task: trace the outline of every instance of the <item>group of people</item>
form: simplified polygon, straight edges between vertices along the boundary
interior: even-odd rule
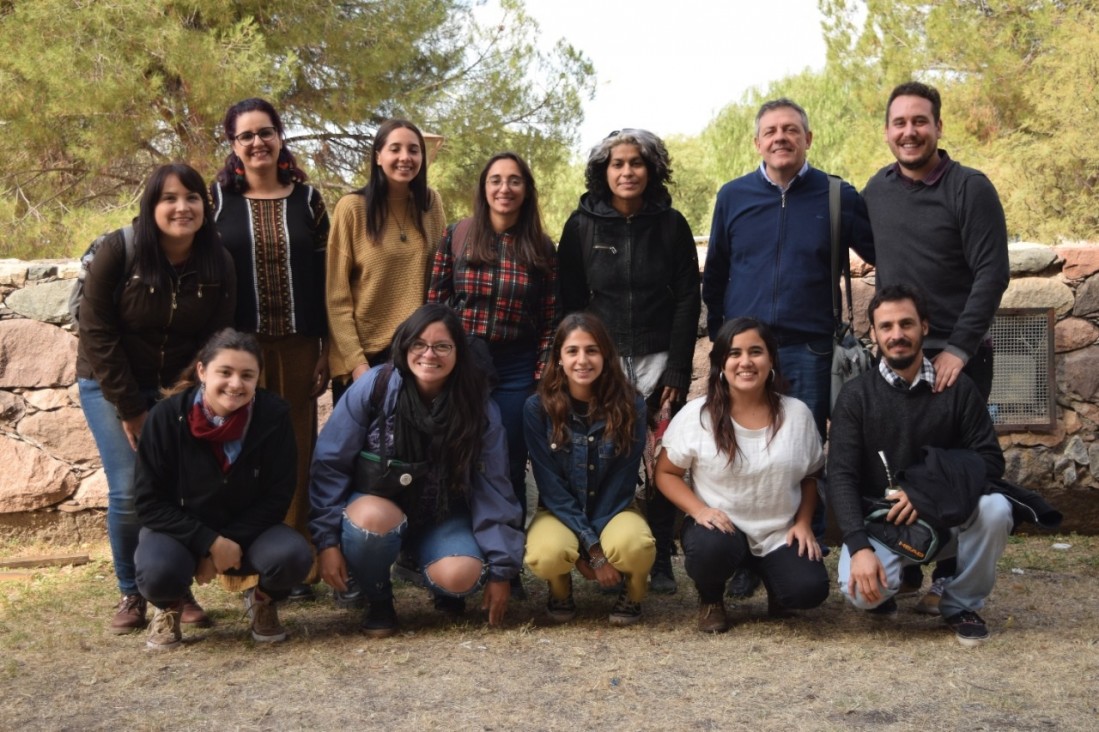
[[[771,614],[819,606],[830,592],[821,540],[824,497],[829,497],[843,535],[839,585],[852,604],[879,614],[894,611],[905,563],[867,535],[862,523],[868,503],[930,447],[975,451],[984,459],[980,487],[1002,476],[1003,463],[985,404],[991,383],[991,349],[982,341],[1007,281],[1006,225],[994,188],[982,174],[954,163],[936,144],[942,129],[937,91],[915,82],[896,88],[887,105],[885,135],[898,161],[873,178],[862,196],[846,183],[840,187],[840,244],[878,266],[878,293],[868,313],[881,364],[846,387],[831,417],[831,447],[824,457],[833,333],[829,177],[805,162],[812,137],[805,111],[787,98],[763,104],[755,123],[761,167],[719,191],[703,276],[689,225],[670,202],[670,158],[660,138],[642,129],[616,130],[590,152],[584,193],[556,248],[543,229],[534,177],[526,161],[509,151],[491,157],[480,174],[471,217],[448,226],[439,194],[427,185],[427,150],[422,132],[408,120],[388,120],[376,130],[367,183],[328,210],[289,150],[279,115],[266,100],[246,99],[227,110],[223,130],[231,151],[210,187],[186,164],[162,165],[149,178],[134,225],[108,235],[88,266],[80,312],[79,379],[82,406],[101,455],[109,484],[108,532],[121,598],[109,628],[123,634],[146,626],[147,602],[156,608],[146,644],[155,650],[177,647],[185,624],[210,624],[190,587],[220,577],[226,588],[243,590],[255,641],[286,638],[275,604],[287,598],[309,598],[322,579],[345,606],[364,606],[362,632],[380,638],[399,631],[391,575],[400,571],[428,589],[438,610],[460,617],[468,596],[481,590],[490,625],[501,624],[524,567],[548,584],[547,616],[558,623],[575,617],[572,569],[618,595],[608,618],[612,626],[637,623],[647,591],[676,592],[672,563],[677,509],[686,514],[680,535],[686,571],[700,595],[698,630],[721,633],[729,626],[723,596],[740,577],[765,584]],[[998,494],[982,495],[973,515],[950,532],[932,591],[960,641],[975,645],[989,636],[979,611],[1012,524],[1010,505]],[[705,396],[686,404],[702,299],[713,344]],[[918,513],[903,488],[891,493],[890,522],[911,523]],[[317,436],[315,401],[332,380],[333,414]],[[527,460],[537,487],[537,509],[527,517]],[[884,481],[878,451],[889,456],[890,481]]]

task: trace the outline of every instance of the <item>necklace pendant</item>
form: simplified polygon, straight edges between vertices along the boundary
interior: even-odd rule
[[[400,234],[400,238],[401,242],[407,242],[407,237],[406,233],[402,232]]]

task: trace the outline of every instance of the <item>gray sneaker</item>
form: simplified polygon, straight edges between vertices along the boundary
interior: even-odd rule
[[[165,609],[156,608],[149,630],[146,642],[147,649],[158,651],[172,650],[179,647],[182,642],[182,634],[180,620],[180,607],[178,605]]]
[[[627,591],[623,589],[616,602],[609,616],[609,623],[613,626],[627,626],[632,625],[640,621],[642,616],[642,610],[641,603],[629,600]]]
[[[245,611],[251,622],[251,633],[254,640],[258,642],[277,642],[284,641],[289,633],[279,620],[275,603],[256,586],[245,592],[244,599]]]

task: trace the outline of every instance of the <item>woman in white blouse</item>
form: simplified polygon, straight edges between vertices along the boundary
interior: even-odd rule
[[[820,439],[809,410],[801,401],[780,394],[781,379],[777,358],[777,341],[766,324],[751,318],[738,318],[725,323],[714,340],[706,396],[689,402],[674,418],[665,433],[655,479],[660,492],[687,514],[682,533],[687,575],[694,581],[700,597],[698,627],[701,632],[723,632],[729,628],[723,600],[724,585],[737,568],[748,567],[761,576],[768,592],[770,614],[781,615],[787,610],[817,607],[826,599],[830,583],[810,524],[817,499],[816,477],[824,463]],[[683,479],[688,469],[692,475],[693,489]]]

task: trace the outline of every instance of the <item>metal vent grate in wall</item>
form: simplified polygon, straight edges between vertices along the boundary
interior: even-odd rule
[[[991,327],[990,333],[994,349],[994,378],[988,406],[998,432],[1031,430],[1050,431],[1055,427],[1054,317],[1054,310],[1045,308],[999,309]]]

